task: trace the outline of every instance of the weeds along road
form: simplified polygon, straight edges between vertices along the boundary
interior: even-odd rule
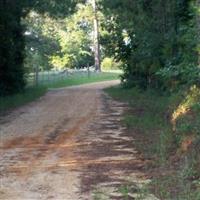
[[[134,148],[134,139],[120,123],[121,116],[126,106],[121,103],[115,102],[103,93],[102,89],[119,83],[117,80],[60,89],[50,91],[42,98],[34,102],[15,110],[0,120],[1,142],[0,179],[0,199],[9,200],[30,200],[51,199],[58,200],[101,199],[105,198],[116,199],[123,199],[121,194],[119,188],[131,183],[131,190],[136,191],[136,187],[148,181],[142,171],[145,163],[140,157]],[[130,196],[134,196],[141,195],[130,191]],[[149,199],[155,199],[151,194]]]

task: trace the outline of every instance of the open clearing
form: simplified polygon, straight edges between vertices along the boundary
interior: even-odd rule
[[[45,96],[34,102],[15,110],[7,116],[0,118],[1,143],[0,178],[0,199],[11,200],[35,200],[43,199],[66,200],[115,199],[113,200],[124,199],[122,195],[125,187],[129,187],[129,196],[125,199],[136,199],[144,195],[142,199],[157,199],[151,195],[141,193],[142,187],[148,182],[143,172],[146,162],[138,153],[134,147],[134,138],[126,130],[120,122],[123,113],[127,105],[114,101],[102,91],[103,88],[118,84],[120,81],[107,81],[105,82],[97,83],[54,90],[49,91]]]

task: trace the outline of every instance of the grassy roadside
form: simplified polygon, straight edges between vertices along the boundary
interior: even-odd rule
[[[10,109],[12,109],[21,106],[30,102],[33,101],[46,93],[47,89],[46,87],[42,86],[38,87],[33,87],[25,89],[26,90],[22,93],[16,94],[11,96],[1,97],[0,98],[0,113],[3,113]]]
[[[147,174],[152,177],[152,182],[148,187],[149,190],[153,191],[156,196],[161,199],[172,200],[200,200],[200,89],[194,87],[187,91],[181,92],[171,95],[160,95],[156,92],[152,90],[144,91],[140,91],[137,89],[124,89],[119,87],[106,89],[106,92],[111,95],[114,99],[130,103],[130,108],[124,116],[123,122],[128,128],[131,134],[133,134],[137,142],[137,149],[143,154],[146,159],[152,160],[151,165],[147,166]]]
[[[48,88],[57,88],[83,84],[103,81],[114,80],[119,79],[119,73],[104,72],[93,75],[89,76],[91,77],[83,76],[73,76],[70,78],[54,82],[55,83],[47,84],[42,86],[36,87],[30,87],[26,89],[23,93],[17,94],[10,96],[4,97],[0,97],[0,113],[5,113],[7,110],[12,109],[18,107],[35,100],[45,94]]]

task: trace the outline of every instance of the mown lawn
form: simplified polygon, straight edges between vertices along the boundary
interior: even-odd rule
[[[47,84],[48,88],[58,88],[70,86],[77,85],[85,84],[90,83],[105,81],[114,80],[119,79],[119,73],[105,72],[101,72],[103,73],[97,73],[93,74],[93,72],[89,77],[84,75],[84,76],[77,75],[75,76],[70,77],[66,79],[62,80],[52,83]]]
[[[130,108],[124,115],[123,122],[134,136],[136,140],[136,148],[143,154],[146,159],[151,160],[151,164],[147,168],[147,172],[153,180],[147,189],[153,191],[155,195],[161,199],[180,200],[200,200],[200,89],[195,86],[187,90],[183,90],[177,93],[169,95],[160,94],[153,90],[142,91],[134,88],[132,89],[125,89],[121,87],[115,87],[104,90],[115,99],[121,101],[127,102],[130,106]]]

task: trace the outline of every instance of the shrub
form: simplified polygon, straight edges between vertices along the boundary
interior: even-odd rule
[[[121,68],[122,63],[121,62],[117,62],[113,59],[115,58],[110,57],[112,58],[109,57],[105,57],[107,58],[104,58],[101,64],[101,69],[106,71],[107,70],[116,70]]]

